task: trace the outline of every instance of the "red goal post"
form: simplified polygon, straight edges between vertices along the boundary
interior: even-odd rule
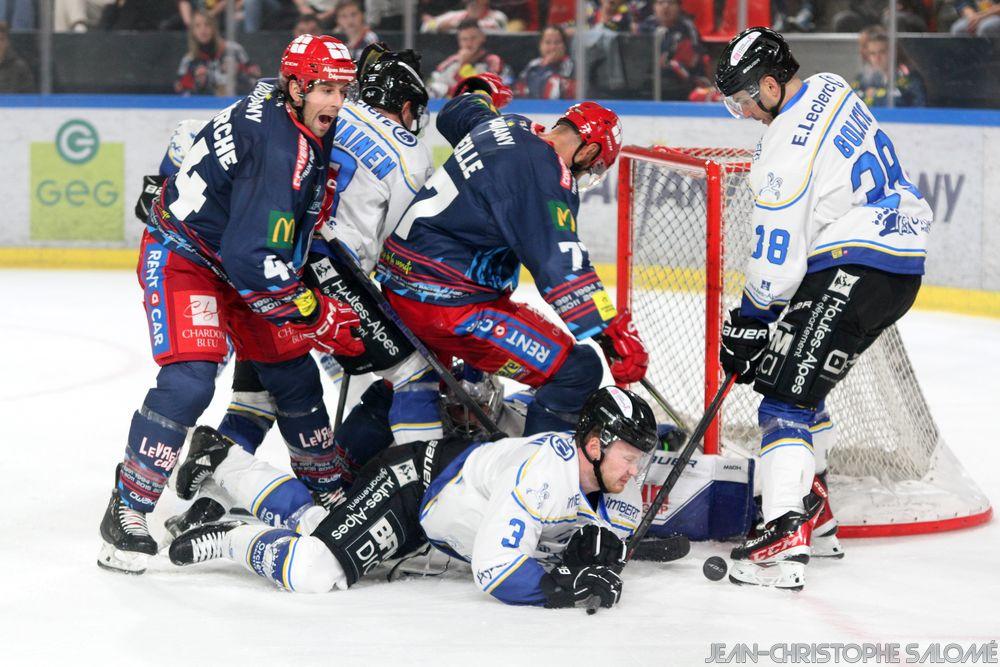
[[[651,354],[648,378],[689,425],[696,423],[724,377],[719,362],[720,332],[725,311],[739,304],[743,283],[742,268],[751,250],[753,198],[748,182],[751,151],[729,148],[677,148],[625,146],[620,154],[618,187],[617,303],[620,310],[629,308]],[[838,441],[828,454],[832,505],[841,522],[843,537],[899,535],[942,531],[985,523],[993,513],[988,501],[942,440],[896,328],[891,326],[863,356],[827,399]],[[760,446],[755,414],[759,398],[748,385],[735,386],[705,438],[705,453],[753,456]]]

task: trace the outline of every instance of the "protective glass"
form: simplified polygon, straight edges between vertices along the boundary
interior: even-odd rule
[[[734,118],[746,118],[750,116],[749,109],[756,106],[760,93],[759,86],[755,84],[737,92],[732,95],[724,97],[724,103],[727,109]]]

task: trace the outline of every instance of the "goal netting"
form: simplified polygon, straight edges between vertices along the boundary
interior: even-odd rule
[[[617,279],[619,308],[629,307],[651,353],[648,377],[691,429],[722,382],[722,373],[718,360],[722,314],[739,304],[743,282],[742,269],[751,250],[753,196],[748,183],[750,153],[736,149],[644,148],[629,146],[622,150],[619,177],[619,214]],[[837,431],[837,444],[828,453],[832,505],[846,537],[922,533],[974,525],[990,519],[990,503],[949,450],[939,432],[909,360],[902,340],[895,326],[884,333],[829,396],[826,402]],[[755,421],[760,398],[748,385],[736,385],[724,404],[720,417],[706,435],[705,452],[751,457],[758,450],[760,433]]]

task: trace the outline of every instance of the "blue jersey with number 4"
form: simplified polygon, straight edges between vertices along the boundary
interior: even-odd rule
[[[316,307],[316,300],[300,279],[314,229],[332,208],[335,185],[327,162],[333,130],[321,141],[293,116],[273,80],[261,80],[250,94],[218,114],[198,133],[175,174],[166,181],[161,200],[154,206],[149,225],[150,234],[173,251],[210,269],[237,289],[252,310],[278,324],[311,316]]]
[[[741,308],[742,314],[770,321],[778,317],[806,274],[843,264],[865,265],[896,274],[923,275],[927,238],[932,222],[932,210],[903,167],[901,154],[861,99],[854,94],[846,81],[836,74],[821,73],[807,79],[766,130],[755,153],[749,179],[755,198],[752,226],[753,238]]]
[[[530,272],[543,298],[554,308],[576,338],[583,339],[600,333],[617,312],[590,262],[588,252],[577,236],[578,191],[575,179],[551,146],[538,136],[529,120],[521,116],[499,114],[484,94],[465,94],[448,101],[438,116],[437,128],[455,149],[451,157],[431,176],[409,206],[382,250],[377,275],[389,290],[408,298],[446,306],[492,301],[516,289],[521,264]]]

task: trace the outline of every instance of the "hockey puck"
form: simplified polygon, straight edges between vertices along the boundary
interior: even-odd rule
[[[712,556],[705,561],[703,565],[703,573],[709,580],[716,581],[720,580],[726,575],[728,568],[725,560],[718,556]]]

